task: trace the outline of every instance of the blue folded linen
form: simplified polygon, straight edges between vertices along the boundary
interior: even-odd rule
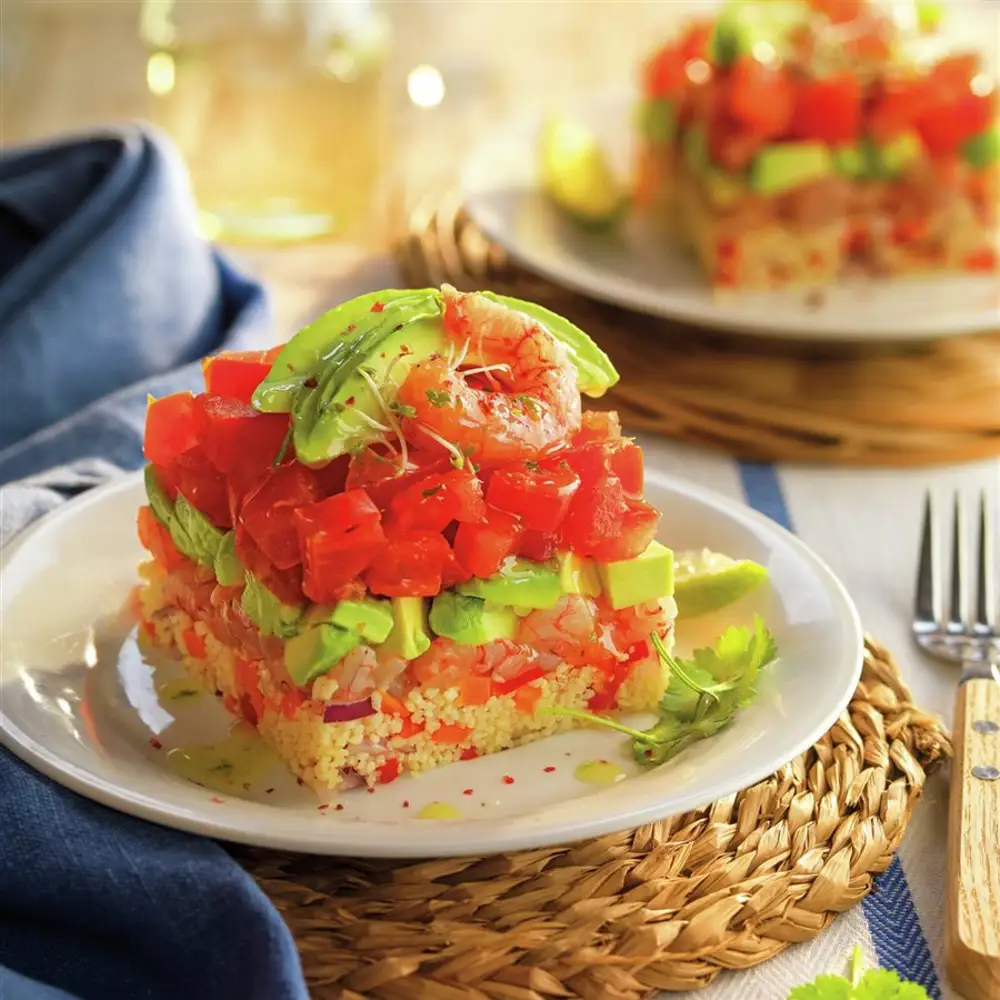
[[[30,150],[7,152],[0,164],[0,484],[0,545],[33,520],[72,496],[140,463],[146,396],[200,387],[200,356],[224,349],[255,349],[273,344],[263,291],[198,238],[184,171],[169,143],[149,129],[130,127]],[[0,999],[9,1000],[305,1000],[307,992],[294,943],[284,921],[247,873],[216,843],[119,814],[54,784],[0,747]]]

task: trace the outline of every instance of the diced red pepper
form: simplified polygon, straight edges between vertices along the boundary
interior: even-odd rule
[[[226,479],[209,460],[202,447],[197,447],[189,450],[178,457],[162,471],[162,481],[167,484],[172,493],[180,492],[190,504],[203,514],[217,527],[228,528],[232,526],[232,521]]]
[[[728,108],[733,117],[751,133],[765,140],[779,137],[787,132],[791,124],[796,102],[796,92],[794,82],[781,66],[772,67],[748,55],[737,59],[731,70],[728,94]]]
[[[449,745],[460,744],[471,735],[471,728],[455,724],[457,725],[441,725],[431,736],[431,740],[436,743]]]
[[[626,498],[624,510],[621,515],[621,526],[618,534],[594,544],[589,554],[601,562],[611,562],[635,558],[643,553],[655,537],[661,514],[653,507],[641,500]]]
[[[545,671],[540,667],[530,667],[511,678],[503,682],[493,681],[493,692],[498,695],[502,695],[507,694],[533,681],[545,676]]]
[[[377,783],[386,784],[390,783],[398,778],[401,770],[400,762],[398,758],[393,757],[383,763],[377,770]]]

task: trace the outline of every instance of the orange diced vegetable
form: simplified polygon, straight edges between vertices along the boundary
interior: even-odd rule
[[[471,729],[460,725],[443,725],[434,732],[431,737],[432,741],[441,744],[445,744],[452,745],[461,743],[471,735]]]

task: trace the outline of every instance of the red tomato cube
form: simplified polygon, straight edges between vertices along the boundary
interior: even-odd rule
[[[635,558],[645,551],[649,544],[655,537],[661,514],[653,507],[640,500],[627,500],[625,508],[621,515],[620,529],[614,537],[606,538],[594,545],[590,554],[600,562],[611,562]]]
[[[514,550],[516,554],[530,560],[542,562],[552,558],[558,549],[559,537],[555,534],[529,530],[524,530],[515,543]]]
[[[180,392],[150,402],[147,410],[144,441],[144,455],[150,462],[164,467],[199,443],[201,430],[198,411],[192,393]]]
[[[285,570],[278,570],[267,558],[254,541],[243,525],[236,523],[234,537],[236,552],[245,569],[251,573],[281,601],[286,604],[294,606],[304,604],[303,587],[303,571],[300,564]]]
[[[791,131],[797,138],[818,140],[834,145],[854,142],[859,136],[861,125],[861,87],[859,79],[852,73],[843,73],[820,79],[804,80],[799,85]]]
[[[784,69],[767,65],[752,57],[741,57],[734,63],[731,73],[728,95],[728,108],[733,117],[749,131],[763,139],[775,138],[787,132],[792,120],[796,98],[795,85]]]
[[[612,451],[609,457],[610,469],[619,479],[625,492],[636,497],[641,497],[644,485],[644,473],[643,454],[641,448],[633,443],[628,443]]]
[[[603,544],[614,540],[621,533],[623,518],[626,508],[626,497],[620,481],[616,476],[605,474],[600,480],[578,492],[573,501],[559,531],[560,547],[568,548],[580,555],[590,556],[600,549]]]
[[[453,521],[472,523],[480,521],[485,513],[482,484],[471,471],[453,469],[441,474],[434,474],[420,478],[395,495],[389,504],[395,523],[402,528],[441,531]]]
[[[441,533],[428,531],[396,532],[377,561],[368,570],[365,579],[370,592],[385,596],[434,596],[441,591],[444,568],[450,562],[451,550]]]
[[[364,488],[380,510],[388,510],[392,500],[395,496],[422,478],[437,473],[444,474],[452,468],[448,457],[442,457],[440,452],[432,453],[410,448],[407,471],[400,474],[398,457],[376,446],[367,448],[351,459],[346,481],[346,489]]]
[[[177,570],[187,559],[177,550],[169,531],[156,517],[149,506],[142,506],[138,512],[137,525],[140,542],[163,567],[169,571]]]
[[[203,359],[202,366],[207,394],[247,403],[251,402],[254,391],[267,375],[272,365],[272,351],[239,351],[224,353]]]
[[[491,505],[518,516],[525,528],[545,532],[553,532],[562,521],[574,495],[580,487],[581,477],[565,462],[554,461],[545,463],[527,462],[519,463],[496,470],[489,483],[487,498]]]
[[[285,414],[264,414],[253,409],[244,402],[206,395],[198,397],[204,431],[204,449],[211,462],[223,473],[231,473],[238,469],[262,472],[271,466],[280,452],[289,430],[289,417]]]
[[[483,522],[476,524],[460,524],[455,538],[454,551],[459,564],[467,569],[472,576],[486,578],[498,572],[503,562],[511,553],[522,530],[518,517],[500,509],[487,505]]]
[[[571,441],[571,447],[579,447],[586,444],[621,439],[621,426],[619,414],[615,411],[586,411],[582,413],[581,428],[573,437]]]
[[[240,519],[256,544],[277,569],[285,570],[302,562],[297,525],[297,514],[300,508],[313,504],[319,494],[314,474],[301,465],[291,464],[279,468],[267,474],[258,486],[246,496],[240,512]]]
[[[180,492],[190,504],[203,514],[217,527],[228,528],[233,526],[225,478],[208,459],[203,449],[199,447],[190,450],[181,455],[163,470],[161,481],[165,482],[172,494]]]

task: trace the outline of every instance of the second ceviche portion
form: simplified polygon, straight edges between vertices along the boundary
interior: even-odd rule
[[[608,358],[580,329],[539,306],[486,292],[465,294],[445,288],[372,293],[339,306],[268,354],[224,354],[205,361],[206,392],[177,394],[149,403],[145,441],[148,506],[139,511],[139,535],[151,558],[143,565],[142,632],[147,640],[180,652],[187,669],[264,736],[301,779],[317,790],[387,782],[401,773],[498,751],[581,722],[540,710],[555,707],[600,713],[657,708],[670,677],[666,653],[674,640],[673,553],[655,540],[660,514],[643,500],[643,457],[612,412],[582,412],[581,393],[599,398],[618,378]]]

